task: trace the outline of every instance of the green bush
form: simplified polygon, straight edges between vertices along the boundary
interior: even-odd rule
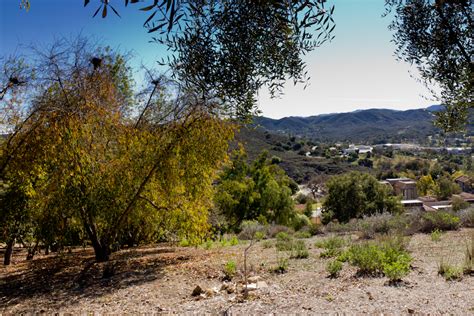
[[[283,232],[284,232],[288,234],[294,233],[293,232],[289,227],[281,225],[273,225],[268,228],[268,234],[269,238],[275,238],[278,233]]]
[[[286,233],[285,232],[281,232],[277,234],[276,238],[277,240],[275,245],[277,250],[280,251],[291,251],[293,248],[293,238]]]
[[[320,255],[320,257],[325,258],[335,257],[339,256],[342,252],[341,248],[345,246],[346,242],[344,239],[336,236],[337,237],[332,237],[315,243],[315,246],[319,248],[324,248],[325,250]]]
[[[225,279],[230,280],[235,276],[237,269],[235,261],[231,260],[225,264],[224,269]]]
[[[273,242],[270,240],[266,240],[262,242],[262,247],[265,249],[272,248],[273,246]]]
[[[296,214],[291,221],[291,227],[296,231],[297,231],[303,228],[303,227],[311,225],[311,222],[307,216],[303,214]]]
[[[255,240],[260,241],[264,239],[265,238],[265,234],[263,232],[259,231],[257,231],[254,236]]]
[[[307,238],[311,238],[312,236],[310,232],[306,231],[298,231],[300,232],[296,232],[294,236],[295,236],[295,238],[305,239]]]
[[[440,241],[442,233],[442,231],[438,229],[436,229],[431,232],[431,237],[432,241],[438,242],[439,241]]]
[[[287,272],[289,264],[288,261],[288,259],[283,257],[279,257],[277,261],[277,265],[271,270],[275,273],[282,274],[286,272]]]
[[[355,266],[359,268],[359,273],[363,274],[372,275],[382,272],[383,268],[383,253],[378,245],[369,243],[360,244],[351,246],[349,250],[349,262]]]
[[[474,207],[470,207],[470,208],[465,209],[458,212],[457,214],[460,218],[461,222],[461,225],[464,227],[474,227]]]
[[[404,241],[400,238],[390,238],[392,237],[379,241],[378,243],[372,242],[368,242],[351,246],[348,252],[349,263],[359,268],[359,273],[369,275],[375,275],[382,274],[388,277],[392,281],[397,281],[409,273],[411,263],[412,259],[406,250]]]
[[[308,258],[309,257],[309,253],[305,243],[303,240],[298,240],[294,242],[292,246],[292,251],[291,258],[300,259]]]
[[[388,277],[391,282],[398,281],[402,279],[406,275],[409,273],[411,260],[410,256],[407,254],[400,254],[393,260],[387,260],[387,258],[384,258],[383,268],[383,272],[386,277]]]
[[[463,210],[469,207],[471,205],[462,198],[458,196],[453,196],[451,204],[452,204],[452,210],[456,212]]]
[[[179,246],[182,247],[189,247],[191,245],[189,241],[185,238],[184,238],[180,240]]]
[[[459,228],[460,224],[460,218],[446,211],[438,211],[436,212],[428,212],[422,215],[422,223],[423,221],[422,230],[425,232],[430,232],[436,229],[438,229],[443,231],[448,230],[455,230]]]
[[[463,270],[464,269],[449,264],[443,261],[441,261],[438,267],[438,275],[440,275],[444,277],[446,281],[456,280],[460,280],[462,278]]]
[[[331,249],[336,248],[340,248],[345,246],[346,242],[343,238],[335,236],[336,237],[331,237],[321,241],[316,242],[315,245],[316,247],[320,248]]]
[[[265,227],[257,221],[243,221],[240,226],[240,232],[238,236],[238,239],[243,240],[250,240],[255,237],[256,232],[261,232],[265,234]]]
[[[329,274],[329,277],[334,278],[338,277],[339,276],[339,272],[342,270],[343,264],[342,262],[337,260],[335,260],[328,262],[328,264],[326,266],[326,270]]]

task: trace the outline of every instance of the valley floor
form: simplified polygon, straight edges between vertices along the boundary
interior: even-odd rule
[[[270,268],[276,265],[277,257],[275,247],[268,248],[268,242],[260,241],[250,248],[248,260],[253,281],[259,280],[257,289],[252,291],[246,300],[240,294],[242,275],[235,277],[228,287],[237,284],[237,293],[221,290],[224,264],[233,259],[239,268],[243,268],[243,252],[248,244],[211,249],[174,247],[163,245],[121,251],[114,254],[110,263],[95,264],[91,249],[77,249],[71,254],[40,256],[29,262],[24,261],[24,252],[15,253],[13,265],[0,268],[0,314],[39,312],[118,314],[127,313],[270,314],[371,313],[404,314],[408,313],[465,315],[474,313],[474,277],[466,276],[460,281],[445,281],[437,272],[439,262],[443,259],[454,264],[461,264],[464,258],[464,249],[474,234],[473,228],[443,234],[439,242],[432,241],[430,235],[419,234],[412,236],[409,247],[414,258],[412,270],[399,286],[388,286],[386,278],[356,277],[356,269],[345,264],[340,277],[336,279],[328,279],[325,267],[329,259],[319,258],[320,250],[313,245],[316,241],[327,237],[317,236],[304,240],[311,251],[308,259],[290,259],[288,273],[278,274],[270,273]],[[191,295],[197,284],[203,289],[204,294],[196,296]],[[111,271],[110,276],[104,277],[105,266]]]

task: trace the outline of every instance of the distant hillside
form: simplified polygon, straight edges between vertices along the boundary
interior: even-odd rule
[[[264,117],[257,117],[254,122],[257,125],[262,127],[266,130],[303,137],[318,141],[345,141],[371,143],[377,143],[425,140],[428,135],[432,135],[438,133],[438,129],[434,127],[433,122],[435,117],[432,111],[439,108],[439,106],[433,106],[428,109],[420,109],[403,111],[399,111],[384,109],[379,109],[359,110],[354,112],[330,114],[306,117],[288,117],[280,119],[272,119]]]
[[[355,170],[367,172],[372,172],[372,170],[362,166],[354,165],[344,161],[339,161],[322,157],[308,157],[304,154],[314,145],[312,142],[305,142],[301,139],[282,134],[265,131],[263,128],[255,128],[244,125],[236,135],[232,148],[236,148],[239,142],[245,147],[249,160],[253,160],[264,151],[268,151],[269,157],[277,157],[281,159],[280,165],[287,173],[292,178],[299,183],[307,182],[313,176],[320,174],[324,174],[333,175]]]

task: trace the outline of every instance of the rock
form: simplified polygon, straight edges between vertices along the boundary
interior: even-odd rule
[[[247,290],[250,291],[256,290],[259,289],[267,288],[268,286],[266,282],[264,281],[257,281],[259,282],[248,284],[247,286]],[[245,285],[243,289],[244,291],[245,289]]]
[[[410,308],[407,308],[407,312],[410,314],[414,314],[415,312],[415,310]]]
[[[223,283],[220,289],[222,291],[224,291],[228,293],[229,294],[233,293],[235,292],[235,288],[236,288],[235,284],[224,282],[226,283]]]
[[[259,276],[252,276],[247,279],[249,283],[256,283],[261,280],[261,277]]]
[[[192,296],[198,296],[204,293],[204,292],[200,286],[198,284],[194,289],[192,293]]]

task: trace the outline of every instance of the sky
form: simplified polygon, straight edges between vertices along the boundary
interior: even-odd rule
[[[391,42],[392,34],[388,27],[390,17],[382,18],[385,0],[328,0],[328,4],[335,4],[334,18],[337,26],[334,31],[335,39],[305,56],[305,60],[310,78],[309,85],[305,90],[303,84],[294,86],[290,81],[286,86],[283,95],[276,99],[271,99],[267,91],[262,90],[258,97],[258,105],[264,116],[275,118],[290,116],[308,116],[327,113],[346,112],[363,109],[376,108],[384,108],[401,110],[425,107],[437,103],[430,99],[430,93],[422,84],[416,81],[417,75],[416,69],[405,63],[397,60],[394,55],[395,45]],[[148,15],[138,10],[143,4],[123,6],[123,0],[116,0],[112,2],[121,15],[121,19],[110,12],[105,20],[99,16],[91,18],[100,1],[92,1],[85,9],[83,0],[31,0],[31,9],[27,12],[19,8],[20,0],[0,0],[0,56],[22,52],[27,46],[34,45],[44,47],[61,37],[74,37],[80,34],[85,35],[123,52],[129,52],[133,55],[131,63],[137,69],[142,63],[148,67],[157,67],[156,61],[166,55],[164,48],[155,43],[150,43],[151,36],[142,25]]]

